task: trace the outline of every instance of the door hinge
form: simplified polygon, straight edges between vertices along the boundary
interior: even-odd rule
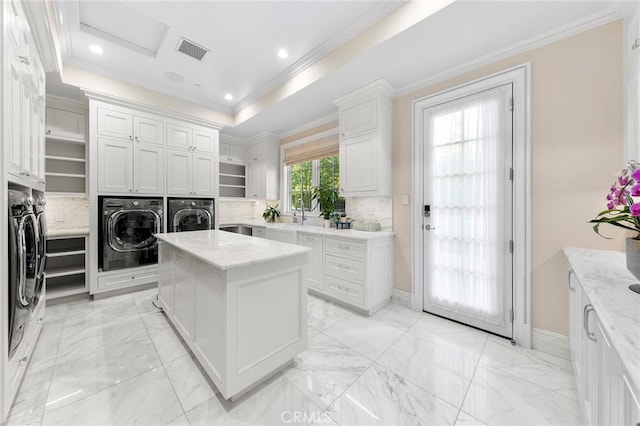
[[[514,251],[514,241],[512,240],[510,240],[509,245],[509,249],[510,253],[513,253]]]
[[[509,170],[509,180],[512,181],[513,181],[514,177],[514,170],[512,166]]]
[[[513,323],[514,321],[514,311],[512,307],[510,310],[510,322]]]
[[[510,99],[510,111],[514,111],[514,99],[512,96]]]

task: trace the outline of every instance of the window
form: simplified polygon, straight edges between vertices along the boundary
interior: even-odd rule
[[[303,206],[305,211],[312,211],[312,206],[311,199],[312,187],[320,185],[329,185],[339,190],[340,179],[339,172],[339,155],[334,155],[317,160],[311,160],[292,164],[286,167],[287,184],[286,182],[287,195],[286,199],[288,203],[286,211],[299,211]],[[341,197],[336,203],[334,207],[336,212],[345,212],[345,201]]]

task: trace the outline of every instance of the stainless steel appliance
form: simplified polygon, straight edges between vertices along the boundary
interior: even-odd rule
[[[219,230],[224,231],[241,234],[244,235],[252,236],[252,228],[248,226],[238,225],[225,225],[219,227]]]
[[[167,232],[177,232],[201,230],[215,229],[215,220],[214,199],[198,199],[168,198],[168,221]]]
[[[46,248],[47,226],[45,211],[46,202],[45,200],[44,193],[34,191],[34,204],[33,208],[36,221],[36,225],[38,233],[38,248],[37,252],[38,264],[38,268],[36,278],[36,283],[32,308],[35,309],[38,305],[43,297],[44,285],[45,276],[44,275],[46,264]]]
[[[31,316],[32,305],[34,296],[38,271],[38,249],[39,235],[33,208],[33,200],[28,192],[9,189],[8,194],[9,213],[8,218],[9,232],[8,245],[9,251],[8,328],[9,342],[8,353],[10,358],[14,355],[20,344],[27,329]]]
[[[99,267],[104,271],[127,268],[157,263],[158,255],[157,241],[155,234],[162,232],[163,214],[163,200],[159,198],[121,198],[101,197],[99,201],[101,207],[99,245]]]

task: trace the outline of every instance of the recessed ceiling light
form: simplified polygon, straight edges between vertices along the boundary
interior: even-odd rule
[[[103,49],[98,45],[94,44],[90,46],[91,53],[92,52],[96,54],[103,54]]]
[[[286,50],[282,48],[282,49],[279,50],[277,54],[279,58],[284,59],[288,57],[288,53],[287,50]]]
[[[233,95],[228,93],[225,95],[225,99],[230,101],[233,100]]]

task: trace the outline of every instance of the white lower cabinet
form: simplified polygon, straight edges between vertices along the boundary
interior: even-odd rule
[[[270,240],[280,241],[285,243],[296,244],[297,237],[296,232],[292,231],[283,230],[270,228],[266,228],[266,238]]]
[[[324,268],[324,240],[322,236],[305,233],[299,233],[298,238],[298,244],[312,249],[313,251],[308,256],[308,262],[303,274],[303,279],[308,288],[312,288],[321,291],[325,291]]]
[[[626,381],[624,367],[616,350],[600,321],[598,314],[591,304],[585,292],[573,271],[569,271],[570,307],[570,345],[577,387],[583,406],[586,423],[590,425],[637,425],[640,420],[640,409],[632,385]]]
[[[252,226],[252,236],[260,238],[266,238],[266,231],[265,227],[258,226],[254,226],[253,228]]]
[[[317,241],[308,240],[306,234],[300,233],[298,244],[314,248],[314,253],[310,254],[305,276],[308,287],[313,291],[353,307],[370,316],[390,301],[392,291],[393,275],[392,256],[393,258],[392,237],[383,237],[363,241],[312,234],[308,237],[317,238]]]
[[[129,288],[152,283],[157,282],[158,278],[158,268],[155,266],[128,269],[123,272],[104,272],[99,275],[97,281],[98,289],[95,293],[101,293],[125,288]]]

